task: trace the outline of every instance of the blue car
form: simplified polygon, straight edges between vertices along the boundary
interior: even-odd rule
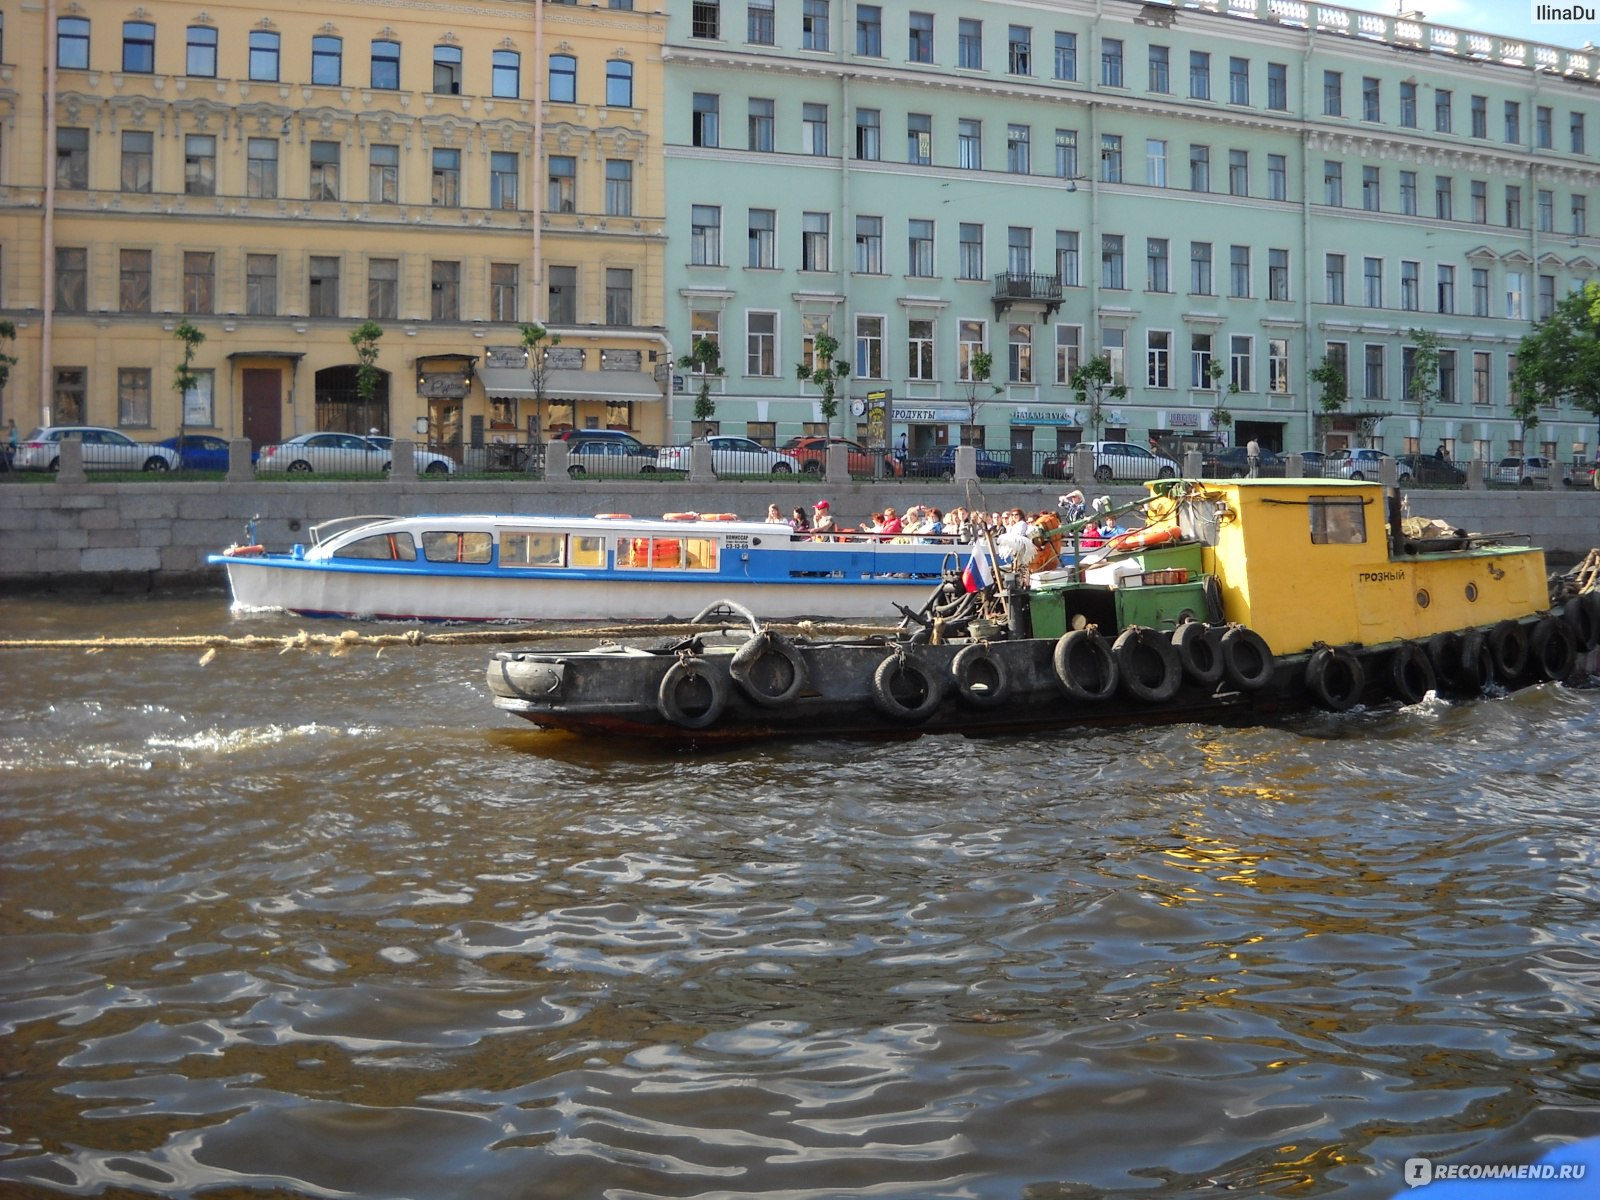
[[[219,436],[200,434],[188,434],[181,438],[173,437],[164,440],[158,444],[179,452],[182,469],[209,471],[227,471],[229,464],[229,442]]]
[[[954,479],[957,447],[947,446],[943,450],[909,459],[905,465],[905,474],[911,476],[943,478],[947,480]],[[977,475],[981,478],[1010,479],[1015,474],[1010,458],[983,448],[976,448],[977,461],[976,465]]]

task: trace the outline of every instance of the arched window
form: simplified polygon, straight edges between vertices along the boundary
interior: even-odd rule
[[[433,54],[433,92],[440,94],[460,94],[462,90],[462,52],[459,47],[447,46],[435,46]]]
[[[607,62],[606,75],[606,104],[610,107],[633,107],[633,66],[625,61],[613,60]]]
[[[336,37],[326,36],[314,36],[312,40],[312,83],[316,85],[337,86],[342,83],[342,40]]]
[[[375,89],[390,90],[398,90],[400,82],[400,45],[396,41],[374,40],[371,49],[371,87]]]
[[[498,98],[517,98],[520,94],[520,54],[515,51],[503,50],[495,50],[492,56],[492,96]]]
[[[549,99],[553,102],[576,103],[576,83],[577,61],[575,57],[560,54],[550,56],[548,73],[550,94]]]

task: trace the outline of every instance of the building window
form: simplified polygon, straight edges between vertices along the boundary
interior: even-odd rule
[[[456,95],[462,92],[462,52],[460,47],[437,45],[433,47],[433,75],[432,90],[435,94]]]
[[[398,146],[392,145],[374,144],[369,149],[369,201],[375,203],[398,203],[398,169],[399,157]]]
[[[748,102],[748,149],[757,152],[771,152],[774,147],[775,104],[771,98],[751,98]]]
[[[573,56],[557,54],[549,57],[548,75],[549,97],[552,103],[576,103],[576,93],[577,60]]]
[[[608,159],[605,164],[605,210],[607,216],[631,216],[633,212],[633,170],[631,161],[620,159]]]
[[[1146,146],[1147,184],[1153,187],[1167,187],[1167,143],[1160,139],[1147,139]]]
[[[547,206],[550,212],[569,213],[575,212],[576,160],[574,156],[552,155],[547,160],[548,179],[547,196]]]
[[[614,108],[629,108],[633,106],[633,68],[630,63],[612,59],[606,63],[606,106]]]
[[[1082,327],[1074,325],[1057,325],[1055,341],[1056,383],[1070,386],[1072,377],[1079,368],[1081,360]]]
[[[1326,70],[1323,73],[1323,114],[1330,116],[1342,116],[1342,72]]]
[[[863,274],[883,274],[883,219],[878,216],[857,215],[855,235],[855,272]]]
[[[1290,390],[1290,348],[1289,340],[1285,338],[1273,338],[1268,340],[1268,390],[1275,394],[1287,394]]]
[[[155,52],[155,26],[149,22],[139,21],[127,21],[123,26],[122,70],[127,73],[150,74],[154,72]]]
[[[1472,268],[1471,280],[1473,311],[1472,315],[1486,318],[1489,314],[1489,271],[1485,268]]]
[[[803,0],[801,29],[802,37],[802,49],[823,52],[829,51],[829,0]]]
[[[855,148],[857,159],[876,162],[881,156],[881,144],[880,112],[875,109],[858,109],[856,113]]]
[[[510,323],[518,320],[518,277],[519,269],[517,263],[490,263],[490,320],[495,322]]]
[[[87,189],[89,184],[89,136],[87,128],[58,128],[56,136],[56,187],[66,189]]]
[[[1125,270],[1124,237],[1118,234],[1103,234],[1101,255],[1102,263],[1102,284],[1103,288],[1120,290],[1126,288]]]
[[[1325,204],[1332,206],[1342,206],[1343,202],[1342,177],[1342,163],[1328,159],[1324,165]]]
[[[802,223],[802,243],[801,270],[823,272],[830,270],[830,219],[828,213],[816,212],[804,212]]]
[[[273,254],[246,254],[246,314],[254,316],[276,316],[278,304],[278,257]]]
[[[1482,139],[1487,139],[1487,98],[1480,95],[1472,95],[1470,101],[1471,137]]]
[[[204,26],[191,26],[187,28],[186,57],[186,75],[193,77],[215,78],[217,71],[217,57],[218,35],[216,29]]]
[[[1403,81],[1399,86],[1400,120],[1401,127],[1418,128],[1417,86],[1416,82],[1407,82]]]
[[[1229,57],[1229,103],[1236,105],[1250,105],[1249,87],[1249,60],[1241,57]]]
[[[254,198],[275,198],[278,194],[278,140],[269,138],[248,138],[247,143],[247,163],[246,196]]]
[[[984,278],[983,250],[983,228],[981,224],[971,223],[961,223],[959,227],[959,246],[958,278],[969,280],[980,280]]]
[[[745,372],[752,376],[772,377],[776,375],[775,333],[777,314],[770,312],[748,312],[746,318],[747,363]]]
[[[151,425],[151,371],[147,368],[119,368],[117,373],[118,383],[118,425],[124,427],[147,427]]]
[[[1325,256],[1325,302],[1334,305],[1343,305],[1346,301],[1346,264],[1344,255],[1330,253]]]
[[[1123,144],[1121,135],[1102,134],[1100,147],[1101,175],[1102,182],[1119,183],[1123,182]]]
[[[1437,311],[1441,314],[1452,314],[1456,311],[1455,298],[1455,269],[1453,265],[1441,264],[1437,266]]]
[[[908,321],[908,364],[907,373],[910,380],[928,382],[935,379],[935,361],[934,323],[932,319],[914,318]]]
[[[1249,196],[1248,150],[1229,150],[1228,186],[1230,195]]]
[[[518,98],[520,94],[520,53],[509,50],[497,50],[492,53],[491,74],[491,95],[496,98]]]
[[[927,114],[910,113],[907,119],[907,163],[915,165],[931,165],[931,116]]]
[[[81,367],[55,368],[53,390],[54,402],[52,411],[56,419],[65,423],[82,423],[86,412],[87,370]]]
[[[340,199],[340,143],[333,141],[313,141],[310,146],[309,198],[313,200],[334,201]]]
[[[90,22],[86,19],[74,17],[60,17],[57,22],[57,66],[61,69],[88,69],[90,62]]]
[[[1268,88],[1267,107],[1272,110],[1286,111],[1288,107],[1287,96],[1287,65],[1280,63],[1269,63],[1267,77]]]
[[[1031,28],[1011,24],[1008,30],[1008,73],[1017,76],[1032,76],[1032,55]]]
[[[129,131],[122,134],[121,151],[121,191],[133,193],[148,193],[152,192],[153,168],[153,133],[137,131]]]
[[[1076,287],[1081,286],[1080,236],[1078,231],[1058,230],[1056,234],[1055,269],[1056,281],[1064,287]]]
[[[1452,121],[1452,91],[1444,89],[1435,89],[1435,120],[1436,132],[1451,133]]]
[[[1198,192],[1210,192],[1210,160],[1209,147],[1200,145],[1191,145],[1189,155],[1190,177],[1190,190]]]
[[[1231,335],[1230,341],[1229,384],[1240,392],[1249,392],[1253,390],[1253,339],[1247,335]]]
[[[460,150],[447,148],[435,148],[432,153],[432,172],[431,193],[433,206],[454,207],[460,206]]]
[[[720,145],[719,120],[720,116],[720,99],[718,94],[695,92],[692,99],[692,117],[691,144],[697,147],[715,148]]]
[[[776,231],[776,210],[751,208],[748,214],[748,249],[747,266],[757,269],[775,269],[777,244]]]
[[[1366,308],[1383,308],[1383,259],[1367,256],[1363,261],[1363,303]]]
[[[1456,350],[1442,349],[1438,352],[1439,361],[1438,368],[1439,392],[1439,401],[1444,404],[1458,404],[1456,372]]]
[[[720,39],[720,4],[715,0],[693,0],[691,18],[691,37],[715,40]],[[771,32],[770,27],[767,32],[766,45],[771,43]],[[765,6],[770,21],[771,4]],[[752,2],[752,8],[757,6]],[[758,40],[752,36],[752,41]]]
[[[455,261],[434,261],[431,265],[431,317],[437,321],[455,321],[459,319],[459,301],[460,263]]]
[[[802,152],[814,156],[826,156],[828,152],[828,106],[820,103],[804,103],[802,111],[803,129]]]
[[[215,135],[187,134],[185,138],[185,193],[189,195],[210,196],[215,194],[216,178]]]
[[[340,315],[340,259],[336,256],[311,256],[309,261],[308,312],[311,317],[336,317]]]
[[[1381,211],[1381,183],[1380,168],[1373,166],[1363,166],[1362,171],[1362,206],[1364,211]]]
[[[1288,301],[1290,297],[1289,275],[1290,267],[1290,258],[1288,249],[1269,249],[1268,274],[1268,299],[1275,301]]]
[[[1417,174],[1413,171],[1400,171],[1400,210],[1403,215],[1413,216],[1418,215],[1418,197]]]
[[[958,123],[958,164],[962,169],[977,170],[982,169],[981,137],[981,122],[974,119],[960,119]]]
[[[930,279],[934,274],[934,221],[925,219],[909,219],[908,224],[908,276]]]
[[[980,320],[964,319],[957,322],[958,339],[957,380],[965,382],[972,380],[972,360],[978,354],[984,351],[986,340],[986,322]]]
[[[1189,90],[1190,98],[1207,100],[1211,99],[1210,80],[1210,54],[1202,51],[1189,51]]]
[[[1077,81],[1076,59],[1076,33],[1057,31],[1054,36],[1054,78],[1061,81]]]
[[[1033,268],[1033,230],[1027,227],[1011,226],[1008,229],[1008,247],[1007,270],[1012,277],[1025,277],[1031,275]]]
[[[1585,143],[1585,121],[1584,114],[1580,112],[1572,112],[1570,120],[1570,151],[1575,154],[1586,154]]]
[[[855,373],[858,378],[871,379],[884,379],[884,318],[880,316],[857,315],[856,320],[856,342]]]
[[[1402,260],[1400,266],[1401,306],[1404,311],[1420,311],[1420,280],[1421,262]]]
[[[577,268],[569,265],[553,265],[548,268],[547,309],[551,323],[561,325],[573,325],[577,323],[578,300]]]
[[[342,81],[342,40],[336,37],[319,35],[312,38],[312,84],[323,86],[339,86]]]
[[[697,205],[691,205],[691,265],[712,266],[722,266],[721,248],[722,244],[721,207],[714,205]]]
[[[1287,201],[1287,156],[1271,153],[1268,157],[1268,181],[1269,185],[1268,196],[1270,200]]]
[[[1058,128],[1055,132],[1055,173],[1058,178],[1073,180],[1079,176],[1078,142],[1077,130]]]
[[[119,311],[130,313],[147,313],[151,310],[152,254],[150,250],[124,250],[119,251]]]
[[[1369,122],[1381,122],[1381,102],[1380,81],[1374,77],[1363,77],[1362,86],[1362,98],[1363,120]]]
[[[215,372],[211,369],[200,369],[193,372],[194,379],[192,385],[183,392],[182,401],[184,420],[190,427],[215,427]]]
[[[1507,100],[1504,104],[1504,141],[1509,144],[1520,144],[1521,139],[1520,130],[1520,102]]]
[[[1586,196],[1576,193],[1572,196],[1571,204],[1572,234],[1584,237],[1587,233],[1586,204]]]
[[[1487,182],[1480,180],[1472,180],[1469,185],[1471,210],[1471,220],[1477,224],[1488,224],[1487,193]]]
[[[1162,94],[1170,94],[1170,56],[1169,47],[1152,44],[1148,51],[1148,89],[1151,93]]]
[[[398,90],[400,83],[400,44],[392,41],[376,40],[371,43],[371,88],[381,90]]]
[[[1230,296],[1236,298],[1248,298],[1251,294],[1250,250],[1248,246],[1234,244],[1230,246]]]
[[[1473,352],[1472,400],[1475,405],[1487,406],[1492,403],[1492,355],[1488,352]]]
[[[722,348],[720,333],[720,311],[696,309],[691,311],[691,327],[689,343],[692,346],[702,340],[710,342],[720,352]],[[691,370],[692,374],[703,376],[709,375],[708,364],[697,358]]]
[[[1213,336],[1208,333],[1192,333],[1191,338],[1191,379],[1190,384],[1192,388],[1209,390],[1214,386],[1210,373],[1210,367],[1213,357],[1214,343]]]
[[[932,64],[933,57],[934,14],[913,11],[909,16],[909,30],[908,61],[913,63]]]
[[[1385,347],[1380,344],[1367,344],[1364,348],[1364,365],[1363,398],[1373,400],[1383,398],[1385,379]]]
[[[958,49],[957,66],[962,69],[975,70],[983,70],[983,53],[982,22],[976,19],[960,18],[958,24]]]
[[[1540,274],[1537,283],[1538,288],[1536,320],[1548,320],[1553,315],[1556,303],[1556,278],[1552,275]]]
[[[183,287],[183,311],[187,314],[211,314],[214,310],[215,257],[212,252],[184,252],[183,261],[184,282]]]
[[[1150,292],[1161,293],[1171,292],[1169,242],[1164,238],[1147,238],[1147,273],[1146,290]]]
[[[1554,232],[1554,194],[1551,190],[1540,189],[1537,194],[1537,219],[1539,232]]]
[[[1525,277],[1521,271],[1507,271],[1506,276],[1506,294],[1505,315],[1507,319],[1520,320],[1525,317]]]
[[[252,31],[249,35],[249,62],[248,67],[250,80],[276,82],[279,78],[280,36],[274,32]]]
[[[880,5],[857,5],[856,20],[856,55],[866,57],[879,58],[883,56],[882,47],[882,11]]]
[[[1213,273],[1213,248],[1210,242],[1191,242],[1191,277],[1189,290],[1191,294],[1208,296],[1214,294]]]
[[[1521,228],[1521,187],[1516,185],[1507,185],[1505,189],[1505,223],[1508,228],[1517,229]]]
[[[1031,173],[1031,129],[1028,125],[1008,125],[1007,136],[1007,169],[1009,173],[1026,175]]]
[[[1102,39],[1101,60],[1101,82],[1103,86],[1123,87],[1123,43],[1121,39],[1108,39]]]
[[[1148,330],[1147,335],[1147,387],[1165,389],[1172,387],[1171,374],[1171,332],[1166,330]]]
[[[1451,176],[1436,176],[1435,183],[1435,200],[1436,218],[1443,220],[1453,219],[1453,181]]]
[[[1008,331],[1008,379],[1009,383],[1026,385],[1034,383],[1033,368],[1033,328],[1031,324],[1010,324]]]
[[[490,154],[490,206],[495,209],[514,210],[518,207],[518,185],[520,173],[520,156],[514,152],[498,151]]]

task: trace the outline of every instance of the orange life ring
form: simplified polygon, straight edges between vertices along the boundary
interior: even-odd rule
[[[692,521],[701,519],[698,513],[692,512],[668,512],[663,514],[662,520],[675,521]]]
[[[597,519],[617,520],[624,519],[631,519],[630,514],[622,513],[600,513],[595,515]]]
[[[701,514],[699,519],[703,521],[732,521],[738,519],[737,514],[733,513],[710,513],[706,514]]]
[[[242,546],[236,545],[224,549],[224,556],[260,556],[265,554],[265,548],[262,544]]]
[[[1113,553],[1154,547],[1178,540],[1182,535],[1181,528],[1174,523],[1153,528],[1149,527],[1120,534],[1108,544],[1108,550]]]

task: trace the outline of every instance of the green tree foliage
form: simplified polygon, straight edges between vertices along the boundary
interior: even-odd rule
[[[1591,281],[1559,302],[1551,316],[1539,321],[1519,345],[1511,410],[1526,431],[1538,424],[1537,412],[1539,405],[1565,401],[1600,418],[1600,284]]]
[[[183,344],[182,357],[174,371],[173,386],[178,396],[179,412],[179,466],[182,466],[181,447],[185,444],[187,416],[186,395],[197,385],[198,377],[192,367],[197,348],[207,339],[205,333],[193,325],[188,319],[184,319],[173,331],[173,336]]]
[[[986,350],[979,350],[970,356],[968,363],[968,374],[965,383],[968,413],[966,424],[969,428],[978,425],[978,411],[989,398],[1002,392],[1001,386],[990,383],[994,362],[993,355]]]
[[[1343,409],[1349,398],[1347,378],[1339,363],[1331,357],[1325,356],[1310,373],[1310,380],[1319,386],[1318,404],[1319,412],[1318,419],[1322,434],[1325,440],[1334,415]]]
[[[838,409],[836,394],[836,383],[848,377],[850,368],[847,362],[834,360],[840,346],[837,340],[825,331],[817,334],[813,340],[813,357],[811,362],[801,362],[795,367],[797,379],[817,386],[821,390],[820,410],[830,430]]]
[[[1416,351],[1412,358],[1410,377],[1405,382],[1407,398],[1417,406],[1418,434],[1432,407],[1440,398],[1439,376],[1440,370],[1440,338],[1430,330],[1414,329],[1407,331]]]
[[[537,457],[542,463],[542,447],[544,435],[544,421],[543,410],[547,368],[545,357],[547,349],[560,344],[561,340],[560,334],[552,334],[543,323],[536,321],[520,325],[521,343],[525,350],[536,407],[536,439],[541,447]]]
[[[1237,394],[1239,390],[1238,386],[1231,382],[1224,388],[1223,381],[1226,371],[1224,364],[1214,355],[1209,360],[1205,369],[1207,379],[1214,393],[1214,399],[1210,414],[1213,431],[1232,426],[1234,416],[1226,406],[1224,396]]]
[[[1092,441],[1100,441],[1100,429],[1104,421],[1104,410],[1107,399],[1124,400],[1128,390],[1125,385],[1115,383],[1110,357],[1102,355],[1081,364],[1071,375],[1068,385],[1074,390],[1077,401],[1088,408],[1088,425]]]
[[[383,335],[383,329],[374,321],[369,319],[356,328],[348,337],[355,350],[359,364],[357,372],[357,392],[364,405],[369,405],[374,401],[381,375],[375,364],[379,355],[377,343]]]
[[[698,422],[708,421],[715,415],[715,403],[711,396],[711,379],[726,376],[726,370],[720,366],[720,347],[715,340],[703,336],[695,339],[690,353],[679,357],[678,365],[699,375],[700,379],[693,411],[693,419]]]
[[[17,358],[0,348],[0,391],[4,388],[9,376],[10,369],[17,364]],[[16,329],[14,323],[9,320],[0,320],[0,345],[6,345],[14,342],[16,335]]]

